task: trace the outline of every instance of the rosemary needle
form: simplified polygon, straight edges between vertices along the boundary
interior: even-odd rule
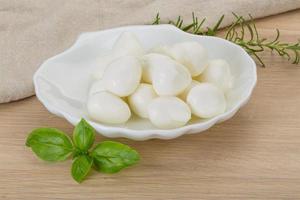
[[[261,38],[258,32],[255,24],[253,19],[251,15],[249,15],[249,20],[247,20],[242,16],[232,13],[235,19],[226,29],[224,39],[228,40],[244,48],[247,53],[256,58],[263,68],[265,65],[259,54],[260,53],[270,49],[271,52],[275,52],[280,56],[292,61],[293,64],[299,64],[300,60],[300,40],[294,43],[280,42],[280,31],[276,28],[276,35],[273,40],[269,40],[266,38]],[[181,16],[177,17],[176,21],[170,20],[168,23],[173,25],[177,27],[186,32],[189,32],[198,35],[204,35],[215,36],[219,32],[219,28],[223,21],[225,15],[222,15],[217,22],[213,27],[208,27],[204,28],[202,27],[206,19],[204,17],[200,22],[193,12],[192,15],[192,22],[185,25],[183,20]],[[152,24],[161,24],[161,18],[158,12]]]

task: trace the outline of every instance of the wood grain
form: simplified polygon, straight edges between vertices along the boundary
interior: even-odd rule
[[[71,161],[55,164],[47,164],[37,159],[24,144],[27,134],[34,128],[44,126],[57,127],[71,134],[72,126],[62,119],[48,113],[35,97],[12,103],[0,105],[0,199],[128,199],[136,200],[145,199],[218,199],[243,200],[258,199],[265,200],[300,199],[300,67],[290,64],[277,56],[266,53],[263,56],[268,68],[258,68],[258,84],[249,103],[238,112],[233,118],[206,131],[201,134],[189,135],[172,140],[153,140],[142,142],[137,142],[124,139],[119,140],[136,148],[142,156],[140,164],[114,175],[92,173],[86,181],[80,185],[74,182],[70,175],[70,167]],[[282,39],[288,41],[296,41],[300,36],[300,10],[258,20],[259,31],[266,37],[274,36],[274,28],[279,28],[282,32]],[[103,140],[102,136],[97,136],[97,140]]]

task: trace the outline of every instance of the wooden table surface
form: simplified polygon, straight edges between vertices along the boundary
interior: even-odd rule
[[[127,169],[118,174],[107,175],[94,172],[80,185],[73,181],[70,175],[71,160],[56,164],[48,164],[37,159],[30,150],[24,145],[27,134],[34,128],[44,126],[57,127],[71,134],[72,126],[64,120],[49,113],[35,97],[12,103],[0,105],[0,199],[124,199],[131,199],[135,200],[148,199],[226,199],[234,200],[255,199],[267,200],[300,199],[300,66],[292,65],[277,56],[266,53],[263,56],[268,68],[258,68],[258,83],[250,102],[238,112],[233,118],[206,131],[201,134],[188,135],[172,140],[154,140],[139,142],[123,139],[117,139],[134,147],[140,152],[142,159],[138,165]],[[258,20],[257,24],[262,35],[269,37],[275,34],[274,29],[279,28],[282,33],[282,39],[288,41],[296,41],[300,36],[300,10]],[[96,137],[98,141],[104,139],[101,135]]]

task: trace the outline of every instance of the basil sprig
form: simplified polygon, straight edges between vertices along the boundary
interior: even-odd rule
[[[110,141],[105,141],[98,144],[90,151],[94,143],[95,137],[95,130],[83,119],[74,127],[73,136],[73,141],[63,132],[57,129],[51,128],[39,128],[32,131],[27,138],[26,146],[31,147],[32,151],[41,159],[46,161],[53,162],[63,161],[67,159],[71,156],[73,157],[71,172],[73,179],[79,183],[83,181],[93,167],[98,171],[105,173],[115,173],[129,166],[136,164],[140,158],[138,153],[133,149],[128,146],[118,142]]]

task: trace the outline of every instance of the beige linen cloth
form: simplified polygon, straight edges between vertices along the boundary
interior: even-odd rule
[[[250,13],[256,18],[278,13],[298,8],[300,7],[300,0],[0,0],[0,103],[21,99],[35,94],[32,81],[32,77],[34,73],[44,60],[61,52],[72,45],[81,32],[95,31],[120,26],[134,24],[146,24],[151,23],[157,12],[160,12],[162,19],[175,19],[179,14],[187,20],[191,20],[191,13],[194,11],[197,16],[207,18],[208,25],[214,23],[223,14],[227,15],[224,25],[230,23],[232,19],[230,13],[234,12],[241,15],[246,15]]]

